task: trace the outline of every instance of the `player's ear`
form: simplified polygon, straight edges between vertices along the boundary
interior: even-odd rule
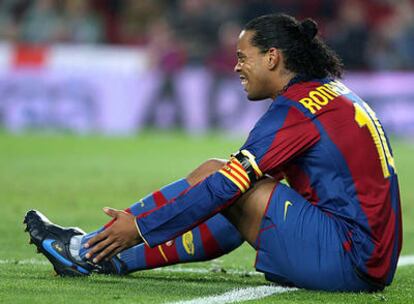
[[[267,65],[269,70],[271,70],[275,69],[281,59],[281,55],[279,50],[275,48],[270,48],[267,53]]]

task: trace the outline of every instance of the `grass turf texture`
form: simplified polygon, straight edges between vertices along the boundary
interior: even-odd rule
[[[38,262],[45,261],[43,257],[34,253],[35,248],[27,244],[28,236],[23,232],[22,217],[29,208],[39,209],[56,222],[64,226],[77,225],[88,231],[96,228],[109,219],[100,211],[103,206],[125,208],[149,192],[184,175],[207,158],[214,157],[227,158],[228,154],[238,149],[242,141],[212,135],[196,138],[187,137],[178,133],[164,133],[148,132],[132,138],[117,138],[25,135],[16,136],[0,133],[0,202],[2,218],[0,222],[0,261],[15,261],[0,264],[0,303],[154,303],[162,303],[220,294],[233,289],[267,284],[263,277],[224,273],[221,269],[228,270],[253,271],[254,251],[245,245],[233,253],[211,262],[180,265],[186,267],[212,270],[206,273],[183,273],[164,270],[139,272],[124,278],[97,275],[87,278],[60,278],[54,276],[50,264],[24,264],[18,261],[34,259]],[[306,303],[311,302],[334,303],[414,303],[414,266],[407,266],[398,269],[394,283],[383,292],[372,294],[352,294],[299,291],[275,295],[250,303]],[[411,188],[414,169],[414,146],[394,139],[393,146],[400,179],[404,219],[404,241],[403,254],[414,254],[414,193]]]

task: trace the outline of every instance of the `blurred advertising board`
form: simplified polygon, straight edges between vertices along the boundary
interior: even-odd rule
[[[248,102],[237,75],[226,74],[216,75],[208,67],[198,66],[187,66],[172,74],[150,66],[149,55],[143,49],[126,48],[72,46],[55,46],[47,48],[19,48],[0,44],[0,126],[13,132],[20,132],[28,130],[52,130],[79,133],[100,133],[110,135],[124,135],[135,134],[145,127],[164,128],[182,128],[191,133],[201,133],[213,128],[245,135],[268,106],[270,102]],[[411,137],[414,137],[414,72],[412,73],[347,73],[344,82],[370,104],[376,111],[389,133]]]

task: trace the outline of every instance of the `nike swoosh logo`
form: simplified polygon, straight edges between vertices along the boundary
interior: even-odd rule
[[[288,207],[293,205],[290,201],[286,201],[285,203],[284,210],[284,222],[286,219],[288,209]]]

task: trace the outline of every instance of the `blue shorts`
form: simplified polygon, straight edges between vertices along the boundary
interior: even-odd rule
[[[261,228],[256,243],[257,255],[255,268],[259,271],[264,273],[267,279],[282,285],[296,286],[301,288],[332,291],[373,291],[377,289],[360,278],[356,273],[350,257],[343,248],[338,227],[335,218],[331,217],[309,202],[291,188],[283,184],[277,184],[271,195],[261,224]]]

